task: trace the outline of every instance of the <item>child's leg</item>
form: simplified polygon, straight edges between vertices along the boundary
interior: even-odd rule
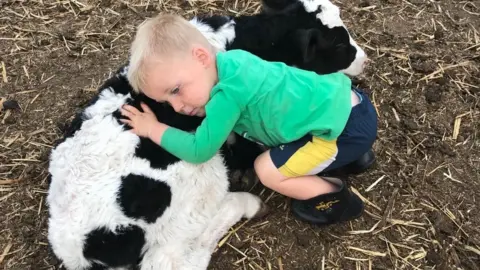
[[[255,169],[258,177],[264,185],[282,194],[292,198],[291,208],[295,216],[305,221],[320,225],[325,225],[350,220],[359,216],[363,210],[363,203],[357,196],[348,190],[343,180],[338,178],[321,178],[315,174],[332,163],[336,155],[336,147],[329,147],[329,145],[335,146],[335,142],[329,142],[313,137],[309,141],[302,140],[271,149],[258,157],[255,162]]]
[[[377,135],[377,129],[378,127],[376,110],[368,97],[361,89],[353,88],[353,89],[361,98],[360,103],[353,107],[350,117],[344,130],[337,140],[337,146],[339,150],[334,162],[327,167],[325,171],[335,170],[357,160],[365,153],[371,150]]]
[[[277,148],[265,152],[256,159],[254,167],[258,177],[263,185],[277,192],[289,197],[300,200],[306,200],[319,195],[332,192],[339,190],[338,186],[315,175],[333,162],[337,151],[336,149],[335,142],[331,142],[327,147],[321,148],[318,143],[310,142],[307,137],[299,141],[282,146],[283,149]],[[272,153],[274,155],[276,166],[272,158]],[[282,159],[288,159],[282,163]],[[317,142],[318,139],[313,139]]]
[[[273,148],[259,156],[255,162],[255,169],[259,179],[266,186],[280,193],[292,198],[292,209],[295,215],[307,221],[319,224],[327,224],[351,219],[360,215],[363,209],[363,203],[356,195],[347,190],[344,180],[336,178],[321,178],[315,175],[329,167],[334,168],[348,164],[370,149],[376,137],[377,125],[376,111],[366,95],[362,91],[357,91],[362,100],[359,104],[352,108],[352,112],[344,131],[337,141],[327,141],[311,136],[306,136],[300,140]]]

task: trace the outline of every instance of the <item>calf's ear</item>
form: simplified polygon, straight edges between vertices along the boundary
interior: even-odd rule
[[[293,32],[293,40],[296,46],[300,52],[300,54],[304,63],[310,62],[314,60],[317,56],[317,52],[328,48],[329,43],[325,37],[320,30],[313,28],[309,29],[299,29]]]

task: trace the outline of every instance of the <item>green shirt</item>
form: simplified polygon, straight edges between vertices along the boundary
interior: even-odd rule
[[[202,163],[213,157],[225,141],[232,130],[237,133],[251,140],[259,142],[269,147],[276,146],[296,140],[309,133],[327,140],[335,140],[344,129],[351,110],[351,81],[344,73],[336,73],[325,75],[288,66],[280,62],[268,62],[248,52],[241,50],[232,50],[225,52],[217,53],[218,82],[211,91],[209,102],[205,106],[206,116],[194,134],[170,127],[164,132],[160,145],[169,152],[181,159],[193,163]]]

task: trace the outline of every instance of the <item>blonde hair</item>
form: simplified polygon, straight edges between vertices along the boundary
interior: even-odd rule
[[[163,57],[170,57],[187,52],[193,44],[201,45],[213,52],[213,47],[198,29],[185,19],[178,15],[162,13],[154,17],[146,20],[138,26],[134,39],[131,45],[129,67],[127,74],[127,78],[134,91],[138,93],[145,85],[146,78],[148,74],[147,69],[150,63],[162,61]]]

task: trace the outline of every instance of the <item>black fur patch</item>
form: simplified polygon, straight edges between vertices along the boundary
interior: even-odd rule
[[[127,78],[123,76],[118,73],[124,68],[120,68],[116,75],[110,78],[104,83],[100,89],[105,89],[110,87],[116,93],[126,95],[130,93],[134,95],[133,89],[129,83],[128,82]]]
[[[96,263],[92,263],[94,264],[87,270],[108,270],[109,268],[100,264]]]
[[[127,103],[141,111],[143,111],[140,105],[141,103],[145,103],[153,112],[159,121],[173,127],[186,131],[195,131],[197,127],[201,124],[202,118],[183,115],[175,112],[172,107],[164,103],[159,103],[142,94],[141,94],[127,101]],[[141,137],[139,146],[135,149],[135,156],[149,160],[153,168],[164,169],[169,165],[180,160],[177,157],[171,154],[159,146],[160,141],[154,142],[149,139]],[[120,111],[116,111],[113,115],[119,123],[124,124],[119,121],[120,118],[124,118],[120,113]],[[132,128],[125,124],[125,130],[129,130]]]
[[[92,231],[87,235],[83,250],[83,254],[88,260],[101,262],[110,267],[133,267],[138,264],[142,257],[141,251],[145,243],[145,237],[144,232],[139,226],[131,226],[127,227],[120,227],[115,233],[104,227],[98,228]],[[96,264],[92,269],[104,269],[101,264]]]
[[[170,165],[181,160],[178,158],[159,146],[155,141],[155,143],[149,139],[141,137],[139,146],[135,150],[135,156],[146,159],[150,162],[150,167],[158,169],[166,169]]]
[[[273,10],[251,16],[240,16],[235,18],[235,38],[231,44],[227,44],[226,50],[243,49],[265,60],[270,61],[282,62],[290,66],[294,66],[321,74],[327,74],[347,68],[355,60],[356,48],[350,44],[348,31],[343,27],[335,27],[331,29],[324,25],[316,16],[317,12],[307,12],[303,6],[295,3],[300,3],[293,0],[266,0],[264,4]],[[310,55],[305,59],[306,48],[297,42],[298,32],[310,29],[315,29],[323,35],[314,37],[308,51]],[[281,10],[286,8],[288,11]]]
[[[149,223],[155,222],[157,218],[161,216],[166,209],[170,205],[172,196],[171,189],[166,183],[143,176],[130,174],[125,177],[122,177],[122,184],[117,199],[117,201],[125,215],[131,218],[138,219],[142,219]]]
[[[286,14],[297,8],[299,8],[302,4],[302,3],[296,0],[262,0],[262,12],[266,14],[272,15],[277,14]]]
[[[264,151],[257,143],[250,141],[243,137],[239,135],[235,134],[235,143],[231,145],[226,144],[221,148],[221,152],[224,158],[226,166],[230,173],[236,170],[245,170],[253,168],[255,159]]]

